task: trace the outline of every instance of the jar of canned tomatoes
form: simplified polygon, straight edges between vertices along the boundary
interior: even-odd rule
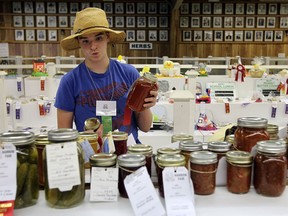
[[[286,153],[286,143],[280,141],[268,140],[266,141],[261,141],[257,142],[256,149],[257,149],[257,153],[254,159],[254,175],[253,181],[254,187],[257,193],[265,196],[276,197],[282,194],[286,187],[287,164]]]
[[[190,155],[192,152],[197,151],[201,151],[202,149],[202,144],[201,142],[193,141],[181,141],[179,144],[180,153],[185,157],[185,166],[188,170],[189,169]]]

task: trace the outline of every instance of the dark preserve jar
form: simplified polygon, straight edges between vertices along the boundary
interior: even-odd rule
[[[263,141],[257,142],[256,149],[257,149],[257,153],[254,159],[254,177],[253,181],[254,187],[257,193],[267,196],[276,197],[282,194],[286,187],[287,162],[286,155],[286,143],[279,141],[269,140],[267,141]]]
[[[148,97],[150,95],[150,91],[155,90],[155,92],[158,88],[157,83],[157,78],[153,75],[149,73],[144,73],[144,75],[138,78],[132,85],[128,94],[127,102],[127,106],[132,110],[138,112],[140,112],[144,110],[143,104],[145,103],[144,99]]]
[[[118,187],[119,193],[121,197],[128,198],[128,196],[124,183],[124,179],[129,175],[145,165],[146,164],[146,160],[144,155],[136,154],[123,154],[119,156],[118,155],[118,160],[119,174]]]
[[[245,117],[241,118],[238,118],[237,123],[237,128],[234,134],[234,146],[236,150],[251,152],[252,148],[255,146],[258,141],[267,140],[269,140],[269,135],[267,131],[267,119],[263,118],[255,117]]]
[[[192,152],[190,156],[190,172],[192,181],[194,188],[194,193],[200,195],[209,195],[213,193],[214,193],[216,185],[216,180],[217,158],[217,154],[207,151],[195,151],[197,152]]]
[[[249,192],[251,184],[251,178],[253,159],[251,153],[242,151],[230,151],[226,153],[227,169],[227,188],[229,192],[239,194],[243,194]]]
[[[113,141],[115,146],[115,154],[118,156],[124,154],[128,153],[127,152],[127,147],[128,133],[119,131],[114,131],[116,132],[112,132]]]

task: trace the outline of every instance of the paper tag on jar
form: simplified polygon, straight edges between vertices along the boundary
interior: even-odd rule
[[[184,216],[196,216],[195,210],[194,203],[194,190],[189,176],[188,171],[185,167],[165,167],[162,173],[166,207],[167,215],[171,216],[175,216],[179,215]]]

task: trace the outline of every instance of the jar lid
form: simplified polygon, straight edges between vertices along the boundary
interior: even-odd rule
[[[142,166],[146,164],[146,157],[144,155],[136,154],[123,154],[118,156],[118,162],[119,166],[130,167],[137,167]]]
[[[286,142],[279,140],[264,140],[266,141],[261,141],[257,142],[256,147],[257,151],[270,154],[274,154],[285,153],[287,148],[286,146]]]
[[[198,151],[202,150],[203,146],[202,148],[202,144],[201,142],[193,141],[182,141],[179,143],[179,147],[181,150],[188,151]]]
[[[226,152],[230,150],[231,144],[231,143],[223,141],[224,142],[209,142],[208,145],[208,150],[209,150],[217,152]]]
[[[94,132],[90,132],[84,131],[83,132],[79,132],[79,136],[78,139],[82,138],[86,139],[84,138],[90,139],[88,138],[98,139],[98,134]]]
[[[183,155],[179,154],[170,155],[168,154],[165,154],[157,156],[157,164],[162,167],[168,167],[181,166],[185,166],[186,162],[185,161],[185,157]]]
[[[193,137],[192,135],[184,134],[174,134],[176,135],[172,135],[171,140],[172,143],[179,141],[193,141]]]
[[[157,80],[157,77],[150,73],[144,73],[143,76],[144,77],[148,79],[153,82],[157,82],[158,78]]]
[[[39,134],[35,136],[36,140],[35,138],[35,145],[45,145],[50,143],[48,139],[48,134],[46,133],[42,133],[44,134]]]
[[[217,162],[217,154],[212,152],[206,151],[195,151],[197,152],[192,152],[190,155],[190,159],[191,163],[200,164],[212,164]]]
[[[96,130],[100,127],[101,123],[99,119],[97,118],[89,118],[85,120],[84,125],[84,130],[87,130],[85,131],[89,130],[98,131]]]
[[[3,142],[9,142],[15,145],[16,146],[30,145],[31,144],[35,141],[35,136],[33,132],[27,131],[12,131],[8,132],[5,132],[0,134],[0,141]]]
[[[127,140],[128,138],[128,133],[120,131],[116,131],[112,132],[113,141],[114,140],[118,141],[123,140]]]
[[[166,154],[171,154],[169,155],[174,154],[180,154],[181,150],[177,148],[162,147],[162,148],[157,149],[157,155]]]
[[[59,142],[64,141],[76,140],[78,137],[78,131],[76,129],[66,128],[58,128],[60,129],[55,129],[48,131],[48,137],[49,141],[55,141]]]
[[[144,154],[145,155],[152,154],[153,152],[152,146],[143,144],[136,144],[128,146],[128,153]]]
[[[233,144],[234,142],[234,136],[235,138],[234,134],[230,134],[225,137],[225,141],[230,143]]]
[[[226,153],[226,160],[229,162],[237,164],[249,164],[253,162],[253,155],[252,157],[251,153],[243,151],[230,151]]]
[[[270,133],[278,133],[279,129],[279,126],[277,125],[271,124],[267,124],[267,132]]]
[[[237,123],[238,126],[252,128],[266,128],[267,126],[268,120],[264,118],[258,117],[241,117],[243,118],[238,118]]]
[[[105,167],[114,166],[116,163],[117,155],[109,153],[98,153],[91,156],[90,156],[89,160],[91,165],[94,166]]]

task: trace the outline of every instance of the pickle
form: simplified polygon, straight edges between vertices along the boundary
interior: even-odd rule
[[[17,170],[17,196],[22,193],[23,188],[28,172],[28,163],[22,163]]]
[[[38,178],[38,174],[37,165],[35,164],[30,164],[29,166],[28,175],[25,182],[22,195],[23,195],[23,199],[26,205],[33,202],[33,199],[38,199],[39,193]]]
[[[18,159],[20,163],[24,163],[27,162],[27,161],[29,157],[29,149],[19,149],[19,152],[17,152],[17,159]]]
[[[30,164],[37,164],[38,162],[38,153],[36,148],[30,148],[29,153],[29,160]]]
[[[83,196],[83,192],[82,185],[81,183],[80,185],[74,186],[72,190],[70,191],[65,192],[62,194],[61,201],[62,202],[64,207],[71,207],[78,203],[82,200]]]
[[[45,190],[46,199],[48,202],[52,207],[57,204],[57,203],[61,196],[61,194],[57,188],[53,189],[51,189]]]
[[[22,196],[17,196],[15,200],[15,209],[18,209],[24,207],[24,203],[25,204],[23,199]]]

